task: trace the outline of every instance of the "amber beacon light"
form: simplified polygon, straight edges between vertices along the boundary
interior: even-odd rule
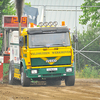
[[[62,21],[62,26],[65,26],[65,21]]]

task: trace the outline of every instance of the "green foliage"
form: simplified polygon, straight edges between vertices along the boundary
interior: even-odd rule
[[[81,8],[83,12],[83,16],[82,14],[79,19],[80,23],[81,24],[86,25],[88,21],[91,21],[92,23],[92,28],[99,27],[100,25],[100,19],[99,21],[100,17],[100,7],[85,7],[88,6],[100,6],[100,2],[96,2],[99,0],[83,0],[86,2],[81,5],[82,7]]]
[[[78,78],[100,78],[100,69],[98,68],[96,67],[98,66],[92,66],[88,65],[90,66],[86,67],[82,70],[81,71],[80,73],[76,72],[77,79]]]
[[[27,5],[31,7],[31,3],[29,2],[30,3],[25,3],[25,5]]]

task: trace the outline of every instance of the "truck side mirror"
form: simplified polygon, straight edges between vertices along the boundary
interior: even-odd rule
[[[22,46],[24,45],[23,40],[23,36],[20,36],[19,39],[19,46],[23,47]]]
[[[74,42],[78,42],[78,37],[75,35],[73,35],[73,40]]]

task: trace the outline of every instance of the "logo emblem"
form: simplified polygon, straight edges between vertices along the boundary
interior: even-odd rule
[[[56,62],[62,57],[60,56],[59,56],[54,59],[48,59],[44,57],[40,58],[43,59],[46,63],[50,63],[48,64],[52,65]]]
[[[47,63],[52,62],[57,62],[57,60],[55,59],[49,59],[51,60],[46,60]]]

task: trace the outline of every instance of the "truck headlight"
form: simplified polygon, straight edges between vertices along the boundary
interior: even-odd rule
[[[37,74],[39,72],[36,70],[31,70],[31,74]]]
[[[72,72],[72,68],[66,68],[66,72]]]

